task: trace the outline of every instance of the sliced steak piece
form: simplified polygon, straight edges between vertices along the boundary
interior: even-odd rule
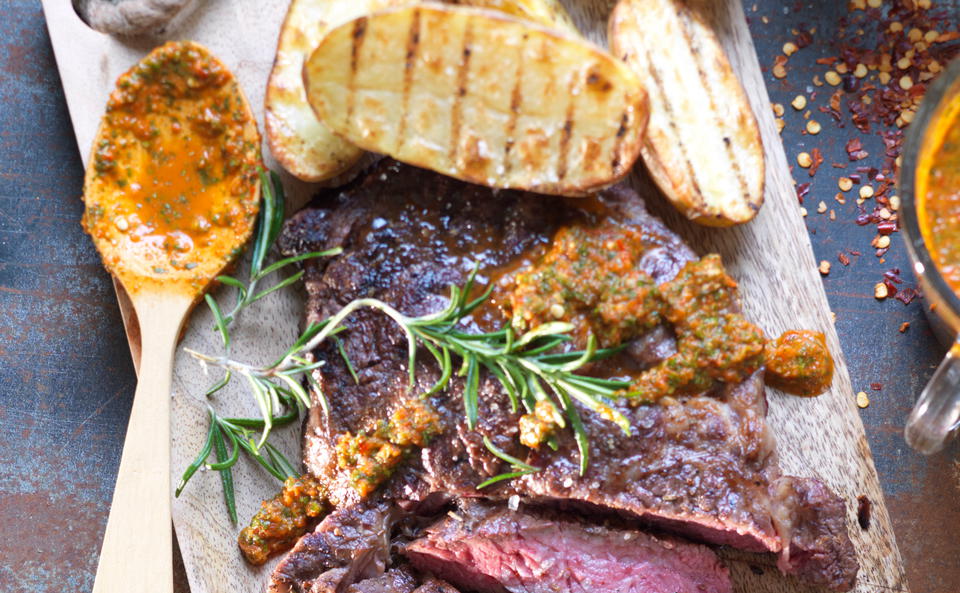
[[[629,419],[633,434],[627,437],[616,426],[580,408],[591,446],[588,473],[579,476],[577,447],[569,431],[560,432],[558,450],[529,451],[518,444],[518,413],[511,412],[507,397],[494,377],[484,375],[480,384],[480,422],[476,431],[467,429],[462,410],[463,381],[455,377],[447,389],[429,399],[445,430],[381,488],[381,495],[407,509],[452,497],[504,498],[516,494],[528,501],[633,517],[700,540],[755,551],[783,553],[782,567],[812,582],[842,588],[857,574],[841,504],[822,507],[820,516],[791,511],[800,499],[774,486],[780,476],[773,437],[766,424],[761,372],[748,380],[711,393],[668,398],[655,405],[632,407],[620,402],[616,408]],[[449,284],[462,284],[475,265],[479,265],[479,283],[492,282],[533,258],[563,225],[629,225],[643,232],[645,250],[638,265],[658,283],[669,281],[695,254],[659,221],[647,214],[637,193],[620,185],[587,200],[567,200],[478,187],[386,160],[351,186],[322,196],[288,222],[280,244],[287,255],[342,245],[343,255],[306,263],[307,322],[323,320],[357,297],[376,297],[413,316],[443,309]],[[416,387],[409,389],[406,368],[406,339],[394,323],[378,311],[360,310],[348,320],[341,341],[358,374],[356,383],[332,343],[312,353],[327,364],[315,376],[332,404],[328,415],[317,405],[311,410],[304,433],[304,461],[308,470],[330,484],[332,498],[337,505],[355,505],[360,498],[335,460],[336,438],[343,433],[371,430],[412,396],[430,387],[440,373],[428,354],[418,357]],[[628,345],[626,363],[645,368],[673,352],[673,334],[660,328]],[[476,484],[510,469],[482,445],[485,434],[501,449],[545,469],[538,473],[478,491]],[[492,307],[473,320],[487,327],[505,322]],[[818,563],[793,560],[818,556]]]
[[[346,593],[412,593],[418,586],[417,580],[407,567],[400,568],[387,570],[384,574],[377,577],[366,579],[349,586],[345,589]]]
[[[587,525],[556,516],[540,516],[483,503],[470,503],[458,513],[457,518],[447,518],[427,530],[427,535],[406,545],[401,551],[418,568],[438,575],[458,585],[480,591],[522,593],[701,593],[728,593],[732,590],[728,573],[708,547],[674,539],[658,538],[636,530],[619,530]]]
[[[442,580],[435,577],[428,577],[423,584],[414,591],[414,593],[461,593],[454,586]]]
[[[321,521],[314,531],[303,536],[292,550],[275,569],[272,578],[270,593],[307,593],[327,587],[332,579],[336,579],[335,585],[342,583],[348,585],[364,579],[380,576],[388,563],[390,551],[390,537],[396,512],[385,502],[377,500],[335,510]],[[327,574],[333,568],[343,572]]]
[[[847,535],[844,502],[817,479],[786,477],[779,478],[772,486],[783,513],[774,513],[779,528],[789,542],[777,565],[783,572],[796,575],[803,580],[824,585],[836,590],[845,591],[853,587],[858,569],[854,547]]]

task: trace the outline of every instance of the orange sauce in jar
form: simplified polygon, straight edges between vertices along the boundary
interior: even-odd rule
[[[960,94],[951,99],[937,118],[929,134],[928,145],[924,146],[917,170],[916,185],[917,216],[924,242],[934,262],[946,282],[955,293],[960,294]]]

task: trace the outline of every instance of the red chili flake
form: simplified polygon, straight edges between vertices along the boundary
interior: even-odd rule
[[[816,59],[816,64],[827,65],[831,65],[835,63],[839,58],[835,57],[823,57]]]
[[[847,168],[847,164],[845,163],[831,163],[831,167],[839,169],[843,169]]]
[[[799,32],[795,39],[795,43],[799,50],[809,46],[813,40],[812,34],[808,30],[804,30]]]
[[[847,142],[845,147],[850,161],[856,161],[861,160],[869,156],[869,153],[863,149],[861,140],[858,138],[852,138]]]
[[[909,328],[910,326],[910,322],[903,322],[900,326],[898,331],[901,333],[905,333]]]
[[[884,220],[877,223],[877,230],[880,234],[885,235],[889,235],[898,230],[898,225],[897,221],[893,220]]]
[[[900,301],[905,305],[908,305],[914,300],[921,297],[921,293],[915,288],[911,287],[908,287],[901,290],[893,297]]]
[[[796,189],[798,200],[801,205],[804,203],[804,199],[808,194],[811,188],[811,183],[809,182],[797,184]]]
[[[857,516],[858,524],[863,530],[867,530],[870,526],[871,520],[871,508],[872,506],[870,500],[864,495],[860,495],[858,498],[858,503]]]
[[[885,278],[883,281],[883,283],[886,287],[888,291],[888,296],[894,296],[897,294],[898,290],[897,286],[889,279]]]
[[[824,162],[824,158],[819,148],[813,148],[811,151],[812,163],[808,170],[809,176],[813,177],[816,173],[820,166]]]
[[[870,384],[870,388],[875,391],[879,391],[882,390],[883,384],[878,382],[875,382]]]
[[[901,271],[899,268],[892,268],[884,272],[884,278],[888,279],[897,284],[901,284],[903,281],[901,275],[900,277]]]
[[[854,256],[860,256],[863,254],[859,251],[857,250],[849,250],[848,248],[848,253],[849,253]]]
[[[850,264],[850,258],[844,253],[839,251],[838,255],[838,259],[842,265],[847,266]]]

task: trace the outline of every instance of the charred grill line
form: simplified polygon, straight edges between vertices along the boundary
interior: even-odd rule
[[[741,194],[747,202],[752,204],[747,183],[742,173],[737,156],[734,152],[732,144],[725,136],[724,145],[728,155],[728,161],[740,188]],[[693,33],[691,21],[692,17],[687,8],[678,6],[677,11],[683,34],[692,50],[698,54],[702,54],[702,47],[698,39]],[[711,85],[700,61],[695,60],[700,80],[703,84],[707,96],[710,103],[710,113],[714,114],[718,129],[722,129],[723,121],[720,117],[717,108],[715,98],[715,90]]]
[[[364,41],[368,22],[368,18],[365,16],[355,20],[351,37],[351,55],[350,74],[348,82],[347,97],[348,102],[345,117],[345,124],[349,126],[353,114],[355,103],[355,79],[358,65],[359,53]]]
[[[460,143],[463,98],[466,94],[466,86],[470,64],[472,36],[473,35],[472,26],[473,21],[468,19],[465,26],[461,56],[461,60],[457,75],[458,89],[453,101],[451,119],[451,144],[449,158],[452,166],[456,166]]]
[[[585,90],[585,86],[582,81],[573,76],[568,86],[568,103],[559,146],[558,181],[562,181],[565,177],[567,172],[569,154],[569,147],[573,126],[575,110],[575,93],[579,82],[579,90],[582,94]]]
[[[398,127],[396,150],[399,152],[403,144],[406,133],[407,120],[409,116],[409,98],[414,70],[418,53],[421,33],[420,29],[421,13],[419,9],[415,9],[412,13],[412,17],[406,45],[407,50],[405,64],[402,98],[402,113]]]
[[[627,106],[622,113],[620,119],[620,123],[615,138],[614,155],[611,164],[612,173],[616,175],[622,161],[623,143],[626,135],[627,127],[630,121],[629,112],[629,101],[628,99]]]
[[[520,45],[520,58],[517,62],[517,68],[515,72],[515,80],[511,96],[510,115],[507,123],[503,161],[503,178],[507,177],[512,169],[510,155],[514,141],[513,137],[515,133],[519,109],[522,102],[522,97],[521,82],[523,75],[523,55],[526,48],[526,42],[528,39],[528,35],[524,33],[523,38],[524,43]]]

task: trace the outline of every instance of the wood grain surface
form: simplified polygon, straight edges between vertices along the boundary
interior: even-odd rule
[[[789,474],[820,477],[847,501],[849,529],[862,566],[856,592],[908,591],[902,566],[836,334],[797,203],[784,152],[774,124],[756,56],[739,0],[707,2],[712,20],[759,119],[767,156],[766,203],[755,221],[744,227],[720,230],[695,227],[675,214],[641,174],[630,179],[644,195],[651,196],[649,205],[700,252],[718,251],[740,284],[747,315],[772,335],[794,327],[823,330],[837,359],[837,373],[832,390],[816,399],[794,398],[769,390],[770,423],[778,437],[782,468]],[[42,0],[80,152],[85,158],[114,79],[163,39],[116,40],[90,31],[76,18],[68,2]],[[192,592],[261,592],[272,565],[254,569],[242,562],[234,544],[238,527],[230,525],[222,500],[218,476],[201,471],[174,504],[174,521]],[[286,0],[264,0],[254,3],[211,0],[167,38],[191,38],[206,45],[236,73],[262,123],[262,102],[279,26],[286,8]],[[201,393],[219,376],[200,367],[180,350],[177,355],[173,387],[173,427],[171,488],[202,443],[206,430],[206,408]],[[296,335],[302,303],[292,290],[261,303],[237,328],[233,355],[254,363],[274,358]],[[776,573],[772,559],[729,553],[737,592],[796,593],[812,590]],[[278,484],[242,459],[236,470],[238,513],[248,518]],[[606,20],[613,3],[607,0],[564,2],[587,37],[604,46]],[[181,344],[208,353],[220,352],[208,311],[197,309]],[[241,388],[218,393],[217,408],[232,413],[255,414],[255,406]],[[290,209],[302,204],[311,188],[285,177]],[[857,499],[863,495],[872,502],[873,516],[868,530],[861,529],[856,521]],[[296,430],[278,433],[280,447],[293,457],[298,450]],[[221,300],[233,296],[224,292],[217,295]]]

